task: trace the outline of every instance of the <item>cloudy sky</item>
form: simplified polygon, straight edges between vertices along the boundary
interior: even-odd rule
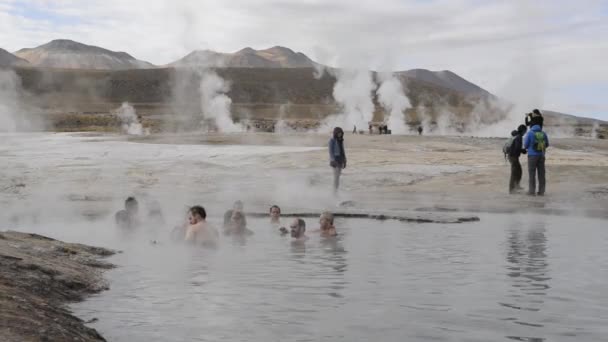
[[[498,95],[526,105],[599,118],[608,119],[608,0],[510,0],[357,0],[199,0],[0,0],[0,47],[10,51],[40,45],[53,39],[64,38],[129,53],[137,58],[157,64],[169,63],[196,49],[210,49],[225,52],[233,52],[244,47],[263,48],[280,45],[303,52],[319,62],[340,67],[370,68],[376,70],[401,70],[415,68],[438,70],[448,69]]]

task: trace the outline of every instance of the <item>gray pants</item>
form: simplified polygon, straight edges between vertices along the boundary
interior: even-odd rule
[[[545,181],[546,183],[545,174],[545,156],[528,156],[528,161],[529,183],[529,194],[535,194],[536,186],[536,174],[538,173],[539,186],[538,191],[538,195],[544,195],[545,191]]]
[[[337,192],[338,188],[339,190],[341,171],[342,173],[342,167],[343,166],[339,165],[335,167],[333,167],[334,179],[334,191]]]

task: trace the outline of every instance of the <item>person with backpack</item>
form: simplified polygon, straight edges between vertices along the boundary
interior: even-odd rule
[[[527,150],[528,156],[529,188],[528,195],[533,196],[537,195],[540,196],[544,196],[546,179],[545,178],[545,156],[546,150],[549,146],[549,140],[547,135],[539,125],[534,125],[527,134],[524,140],[524,148]],[[539,187],[536,193],[536,175],[538,172]]]
[[[511,133],[511,136],[505,143],[502,150],[504,155],[505,161],[508,161],[510,147],[512,146],[514,140],[518,133],[518,131],[517,130],[513,130]]]
[[[507,150],[508,158],[511,165],[511,174],[509,184],[509,193],[512,194],[519,190],[523,189],[520,184],[522,176],[522,168],[520,163],[519,158],[522,153],[525,154],[527,153],[525,149],[523,149],[523,137],[527,130],[526,125],[520,125],[517,130],[512,132],[512,134],[515,133],[514,137],[511,144]]]

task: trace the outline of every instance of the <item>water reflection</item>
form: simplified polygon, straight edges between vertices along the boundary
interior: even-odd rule
[[[549,275],[549,265],[547,259],[547,245],[546,230],[543,221],[524,223],[524,228],[528,223],[530,228],[526,232],[521,229],[522,222],[514,222],[508,232],[507,240],[506,267],[508,277],[511,285],[506,296],[510,302],[500,302],[500,306],[531,314],[521,314],[519,318],[509,318],[516,324],[527,327],[540,328],[544,325],[533,321],[534,315],[530,313],[539,313],[543,308],[548,291],[551,287],[549,283],[551,279]],[[542,341],[545,339],[534,337],[506,336],[510,339],[525,341]]]

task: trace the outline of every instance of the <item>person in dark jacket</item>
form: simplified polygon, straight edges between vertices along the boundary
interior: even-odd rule
[[[522,168],[520,163],[519,158],[522,153],[526,155],[526,151],[523,147],[523,137],[527,131],[526,125],[520,125],[515,133],[515,137],[509,149],[508,158],[511,165],[511,174],[509,184],[509,193],[512,194],[519,190],[523,189],[520,184],[522,176]]]
[[[541,129],[539,125],[534,125],[526,135],[524,141],[524,147],[527,151],[528,155],[529,189],[528,193],[531,197],[535,195],[544,196],[545,190],[545,154],[546,150],[549,146],[549,140],[547,134]],[[538,172],[539,185],[538,192],[535,194],[536,186],[536,175]]]
[[[335,127],[334,129],[332,138],[329,141],[328,145],[330,161],[330,165],[333,169],[334,177],[334,192],[337,193],[339,187],[340,181],[341,172],[346,166],[347,161],[344,146],[344,134],[343,130],[339,127]]]

